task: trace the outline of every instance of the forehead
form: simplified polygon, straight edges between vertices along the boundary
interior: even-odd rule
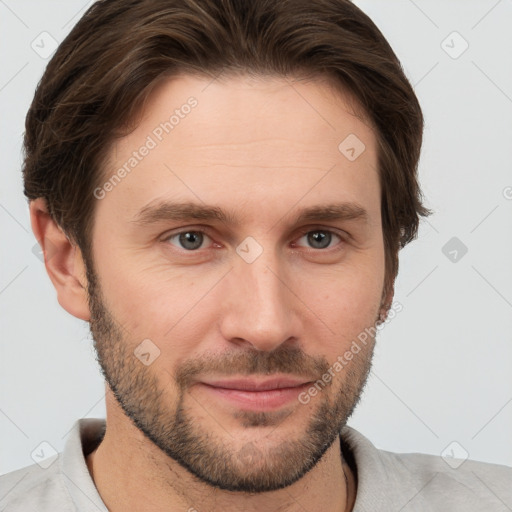
[[[289,208],[296,201],[332,201],[343,198],[373,201],[378,190],[376,135],[371,126],[354,112],[354,102],[350,96],[342,93],[325,80],[295,80],[273,77],[232,76],[214,80],[187,75],[180,75],[161,82],[152,92],[145,104],[141,121],[133,132],[116,142],[112,149],[105,171],[105,183],[117,174],[123,176],[113,181],[105,200],[99,202],[98,210],[115,207],[127,217],[133,218],[146,204],[158,198],[185,198],[212,204],[219,202],[250,202],[250,198],[259,199],[260,208],[276,205],[276,201],[286,202]]]

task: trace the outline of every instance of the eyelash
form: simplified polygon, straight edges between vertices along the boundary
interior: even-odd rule
[[[304,229],[297,234],[299,239],[310,233],[320,232],[329,233],[339,238],[341,243],[346,242],[348,235],[344,236],[336,231],[322,227],[308,227],[308,229]],[[162,241],[165,242],[169,242],[173,238],[185,233],[200,233],[212,239],[207,230],[200,228],[192,228],[194,227],[166,235]],[[310,248],[309,249],[314,252],[326,252],[337,249],[337,246],[322,249]],[[198,253],[201,249],[188,250],[184,248],[177,248],[184,252],[191,253]]]

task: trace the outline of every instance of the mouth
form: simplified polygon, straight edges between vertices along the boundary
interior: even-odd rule
[[[275,410],[280,408],[294,400],[298,401],[298,395],[311,385],[311,381],[287,376],[275,376],[271,378],[245,378],[214,380],[204,380],[198,383],[201,389],[215,399],[223,401],[239,409],[257,411]]]

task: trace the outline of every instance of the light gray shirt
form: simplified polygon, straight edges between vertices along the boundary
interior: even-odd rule
[[[460,464],[453,460],[447,461],[440,456],[413,453],[409,454],[400,454],[378,449],[364,436],[353,428],[347,426],[341,431],[342,449],[346,459],[354,467],[357,478],[357,495],[353,512],[421,512],[425,511],[498,512],[512,511],[512,467],[467,460]],[[105,427],[105,419],[89,418],[76,420],[62,453],[47,467],[48,462],[41,462],[0,476],[0,512],[57,512],[61,511],[90,512],[107,511],[87,468],[85,456],[96,448],[101,440]]]

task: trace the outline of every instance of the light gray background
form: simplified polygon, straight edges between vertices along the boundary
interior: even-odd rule
[[[363,0],[356,2],[376,22],[397,53],[425,111],[426,127],[420,177],[427,204],[437,212],[422,224],[419,239],[402,251],[395,298],[404,308],[380,333],[371,377],[358,410],[348,423],[366,435],[380,448],[401,452],[446,453],[453,455],[512,466],[512,176],[512,31],[512,2],[508,0],[395,0]],[[40,52],[51,47],[50,36],[61,42],[89,4],[81,0],[56,1],[0,0],[1,188],[0,192],[1,262],[0,271],[1,385],[0,408],[0,474],[34,463],[30,454],[44,440],[61,451],[74,420],[83,417],[104,417],[104,386],[94,358],[88,325],[61,309],[42,262],[32,251],[36,240],[30,228],[27,204],[22,193],[21,144],[25,115],[48,59],[40,57],[30,44],[38,44]],[[453,263],[441,250],[452,237],[457,237],[469,251]],[[465,41],[470,45],[459,57]]]

